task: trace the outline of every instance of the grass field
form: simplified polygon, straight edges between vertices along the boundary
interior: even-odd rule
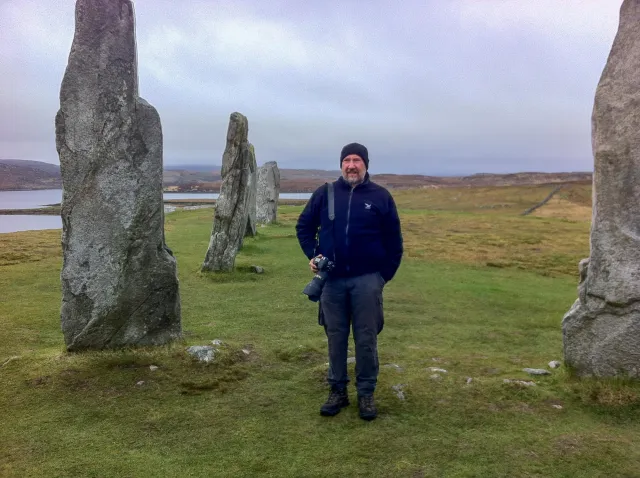
[[[326,397],[326,338],[316,322],[316,307],[300,292],[311,276],[295,238],[294,225],[301,206],[281,206],[279,224],[259,229],[258,237],[246,240],[234,273],[216,275],[199,273],[211,230],[211,209],[177,212],[166,216],[166,238],[178,259],[183,313],[184,341],[166,347],[71,354],[65,353],[59,323],[60,231],[0,234],[0,476],[45,476],[136,477],[140,476],[415,477],[559,477],[640,476],[640,385],[621,381],[577,380],[563,367],[526,388],[503,379],[532,380],[521,368],[543,366],[562,357],[560,320],[576,298],[577,263],[589,253],[590,187],[577,184],[560,192],[547,206],[524,218],[520,213],[546,196],[553,186],[457,189],[430,189],[394,192],[401,214],[407,254],[396,277],[385,289],[386,326],[379,338],[381,370],[377,394],[380,418],[368,423],[358,419],[355,403],[334,418],[319,417],[318,408]],[[195,362],[183,351],[187,345],[205,345],[215,338],[224,341],[216,361],[207,365]],[[259,276],[248,270],[253,263],[266,268]],[[430,367],[446,369],[447,373],[434,374]]]

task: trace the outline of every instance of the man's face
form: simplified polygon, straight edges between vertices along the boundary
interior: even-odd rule
[[[344,158],[341,165],[342,177],[346,181],[351,185],[354,186],[363,182],[366,174],[366,167],[364,162],[361,157],[355,154],[351,154]]]

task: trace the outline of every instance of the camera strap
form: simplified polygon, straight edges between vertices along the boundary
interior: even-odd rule
[[[334,193],[333,182],[327,182],[327,194],[328,212],[329,220],[332,221],[335,219],[335,204]]]
[[[335,201],[334,186],[334,182],[327,182],[327,197],[328,217],[331,224],[331,234],[334,242],[333,249],[333,258],[334,262],[336,261],[335,246],[335,241],[334,226],[333,222],[335,218]]]

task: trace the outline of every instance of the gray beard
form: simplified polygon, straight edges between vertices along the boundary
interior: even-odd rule
[[[350,185],[353,187],[356,186],[364,181],[364,174],[362,177],[358,176],[357,178],[349,178],[349,176],[345,173],[342,174],[344,180]]]

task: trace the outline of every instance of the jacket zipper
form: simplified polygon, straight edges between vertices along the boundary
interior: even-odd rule
[[[347,250],[348,252],[349,244],[349,234],[348,236],[349,231],[350,215],[352,198],[353,192],[355,188],[351,188],[349,196],[348,207],[347,218],[347,222],[345,230],[345,233]],[[350,267],[348,263],[347,261],[346,270],[349,271]]]

